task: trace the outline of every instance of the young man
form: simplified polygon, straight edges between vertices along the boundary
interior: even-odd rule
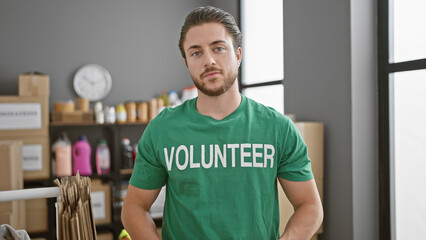
[[[123,223],[133,239],[159,239],[153,222],[148,213],[162,186],[167,185],[162,234],[163,239],[310,239],[320,225],[323,215],[320,199],[311,170],[310,161],[307,155],[307,148],[293,123],[286,117],[275,111],[241,95],[238,90],[237,77],[242,56],[241,41],[241,34],[233,17],[219,8],[202,7],[196,9],[188,15],[182,28],[179,46],[186,65],[198,90],[198,98],[187,101],[179,107],[165,109],[148,125],[139,144],[138,154],[122,212]],[[291,218],[283,235],[279,237],[279,213],[277,187],[277,178],[295,209],[295,213]]]

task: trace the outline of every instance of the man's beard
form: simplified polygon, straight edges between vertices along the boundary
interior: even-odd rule
[[[199,78],[194,77],[191,73],[191,77],[194,83],[198,90],[199,90],[203,93],[208,96],[219,96],[227,92],[232,86],[236,80],[238,75],[238,69],[234,69],[227,74],[226,75],[222,75],[223,71],[213,67],[209,68],[207,68],[200,76]],[[222,86],[218,88],[213,89],[209,89],[205,86],[208,84],[208,79],[206,83],[201,80],[205,74],[213,71],[217,71],[221,74],[224,80],[224,82]],[[216,81],[218,80],[213,80]]]

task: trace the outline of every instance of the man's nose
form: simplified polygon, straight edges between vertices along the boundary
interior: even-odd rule
[[[208,52],[204,55],[205,59],[205,66],[208,66],[215,65],[216,62],[214,57],[212,53]]]

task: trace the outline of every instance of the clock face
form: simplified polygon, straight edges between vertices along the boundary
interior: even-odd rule
[[[112,82],[111,77],[108,71],[103,67],[99,65],[95,64],[89,64],[85,65],[78,70],[75,75],[73,84],[76,92],[79,97],[86,98],[92,101],[96,101],[100,100],[104,98],[108,95],[111,90]]]

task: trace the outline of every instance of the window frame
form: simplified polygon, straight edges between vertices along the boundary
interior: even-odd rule
[[[391,147],[391,138],[390,134],[391,128],[390,107],[390,74],[399,72],[426,69],[426,58],[400,62],[390,62],[390,29],[391,17],[394,17],[389,13],[391,0],[378,0],[377,3],[378,24],[377,36],[378,52],[378,90],[379,112],[379,171],[379,235],[381,240],[391,240],[394,233],[392,227],[392,218],[393,206],[391,206],[391,199],[393,198],[391,190],[391,179],[393,175],[391,172],[391,157],[390,153]]]
[[[244,63],[244,48],[243,51],[243,59],[241,63],[240,70],[238,76],[238,80],[239,90],[241,94],[245,89],[265,86],[282,85],[283,87],[283,96],[285,100],[285,96],[284,93],[285,89],[284,86],[285,70],[284,65],[285,67],[284,50],[284,23],[283,26],[283,72],[283,79],[278,79],[260,83],[248,84],[244,84],[243,81],[244,75],[242,70],[243,68],[242,67]],[[241,2],[245,0],[240,0],[238,6],[238,16],[239,14],[238,23],[241,30],[242,28],[242,6]],[[284,106],[283,113],[285,113],[285,101],[284,102]],[[282,11],[284,15],[284,5],[283,3],[283,7]],[[244,40],[244,35],[243,38]]]

